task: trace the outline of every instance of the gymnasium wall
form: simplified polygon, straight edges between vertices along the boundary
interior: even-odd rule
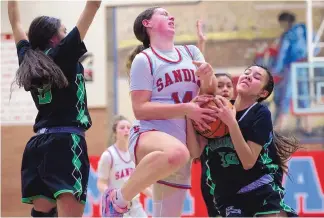
[[[176,43],[196,43],[195,28],[196,19],[201,18],[206,21],[206,29],[209,39],[206,52],[206,59],[215,67],[222,70],[226,68],[229,73],[237,74],[246,66],[250,64],[258,47],[262,45],[271,43],[280,33],[277,22],[277,15],[282,11],[277,8],[268,9],[267,3],[250,1],[233,3],[217,2],[205,2],[192,6],[169,6],[165,7],[176,17],[177,38]],[[108,116],[106,112],[107,105],[106,84],[108,74],[112,73],[107,70],[107,63],[108,57],[106,49],[107,40],[106,33],[113,28],[107,26],[105,19],[105,6],[118,0],[103,1],[103,5],[96,16],[94,21],[85,40],[89,53],[93,53],[92,80],[86,83],[90,111],[93,121],[93,126],[87,133],[89,154],[97,156],[105,149],[108,138],[106,129],[110,127],[107,124]],[[29,216],[30,207],[20,203],[20,163],[25,144],[32,135],[32,125],[1,125],[1,175],[2,179],[1,186],[1,216]],[[143,10],[143,7],[124,7],[116,11],[117,18],[118,58],[118,67],[120,75],[118,82],[118,112],[134,120],[130,104],[128,84],[124,69],[125,58],[132,48],[138,43],[134,38],[132,31],[133,21],[138,13]],[[72,1],[43,1],[35,2],[19,1],[22,23],[26,30],[34,17],[41,15],[58,16],[70,31],[73,28],[86,2]],[[1,34],[10,34],[11,30],[7,16],[7,3],[1,0]],[[293,4],[298,5],[290,10],[296,13],[298,21],[305,21],[305,10],[299,3],[289,3],[282,2],[283,8],[291,8]],[[314,19],[317,26],[324,13],[323,8],[317,8],[314,13]],[[322,150],[323,145],[319,144],[309,149]],[[1,102],[9,100],[1,98]]]

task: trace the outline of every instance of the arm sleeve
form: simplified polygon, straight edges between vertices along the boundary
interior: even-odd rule
[[[98,163],[98,167],[97,172],[98,178],[103,179],[109,179],[109,175],[112,165],[112,157],[110,152],[109,151],[105,151],[101,156]]]
[[[141,53],[134,58],[130,71],[130,91],[141,90],[145,90],[152,91],[153,87],[153,77],[151,73],[151,72],[150,64],[147,56]]]

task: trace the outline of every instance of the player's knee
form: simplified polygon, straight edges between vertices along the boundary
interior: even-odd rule
[[[168,159],[168,163],[172,166],[179,166],[183,165],[189,161],[190,155],[188,149],[186,147],[182,146],[180,148],[180,146],[178,147],[173,149],[169,152]]]
[[[33,207],[31,211],[31,216],[34,217],[57,217],[57,208],[55,208],[57,207],[53,208],[48,212],[46,212],[36,211]]]
[[[57,198],[57,206],[60,213],[60,216],[65,217],[81,217],[84,210],[84,204],[83,204],[79,201],[76,198],[72,193],[61,193]]]

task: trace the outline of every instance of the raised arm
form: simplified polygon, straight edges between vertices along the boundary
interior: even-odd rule
[[[217,86],[218,82],[216,77],[214,75],[214,71],[212,67],[209,63],[200,61],[193,61],[193,65],[194,63],[197,67],[197,69],[195,73],[199,78],[200,80],[200,84],[199,95],[207,94],[210,95],[215,95],[216,93]]]
[[[81,40],[83,41],[90,26],[99,8],[100,8],[101,0],[97,0],[93,1],[94,0],[88,0],[84,9],[76,25],[79,31]]]
[[[203,32],[203,24],[201,20],[197,20],[196,24],[197,34],[198,39],[197,46],[200,50],[203,55],[205,56],[205,46],[207,39],[206,35]]]
[[[27,40],[28,38],[22,27],[20,19],[20,15],[17,1],[8,1],[8,14],[10,23],[12,28],[13,34],[15,41],[16,45],[19,41],[23,40]]]

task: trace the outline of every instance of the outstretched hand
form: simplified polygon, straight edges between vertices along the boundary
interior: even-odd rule
[[[214,71],[212,67],[209,63],[200,61],[194,61],[192,62],[197,68],[197,69],[195,73],[196,76],[201,80],[209,81],[209,84],[207,85],[211,86],[212,84],[212,78],[214,75]]]
[[[197,34],[199,42],[205,42],[207,39],[206,35],[203,33],[203,24],[202,20],[198,19],[200,20],[197,20],[196,24]]]

